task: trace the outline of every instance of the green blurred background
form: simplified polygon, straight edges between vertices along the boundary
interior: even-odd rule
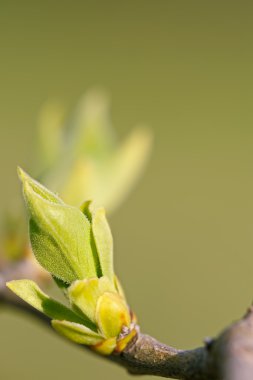
[[[35,129],[40,108],[49,99],[60,99],[71,109],[84,91],[95,85],[103,86],[111,94],[113,122],[120,136],[124,137],[133,125],[139,122],[146,122],[154,129],[155,141],[153,153],[145,174],[125,203],[110,219],[115,241],[116,270],[125,288],[129,300],[139,319],[142,330],[169,344],[184,348],[199,346],[205,336],[211,336],[242,314],[253,299],[253,262],[253,113],[252,109],[253,81],[252,17],[253,7],[252,1],[143,1],[10,1],[0,0],[0,119],[1,211],[21,193],[16,176],[16,165],[21,164],[25,168],[33,161]],[[3,311],[0,316],[0,375],[3,380],[26,379],[100,379],[131,378],[124,371],[69,344],[31,319],[16,312]]]

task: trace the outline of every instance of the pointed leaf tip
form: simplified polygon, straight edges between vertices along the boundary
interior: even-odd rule
[[[63,204],[63,201],[54,193],[50,191],[45,187],[29,175],[20,167],[17,168],[19,178],[22,183],[23,187],[24,196],[29,208],[29,203],[30,197],[35,196],[39,196],[45,200],[55,203]]]
[[[23,169],[19,166],[17,166],[17,173],[20,180],[22,181],[24,175],[26,174]]]

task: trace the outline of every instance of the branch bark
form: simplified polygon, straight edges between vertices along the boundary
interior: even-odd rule
[[[135,342],[129,345],[118,359],[118,362],[127,368],[129,372],[134,374],[162,376],[162,377],[186,380],[253,380],[253,308],[251,307],[243,318],[226,329],[215,339],[207,341],[204,346],[193,350],[178,350],[172,347],[162,344],[149,336],[140,334]]]
[[[161,343],[149,336],[139,332],[132,342],[128,345],[122,353],[118,354],[113,354],[107,357],[103,357],[127,369],[130,374],[139,375],[151,375],[184,380],[253,380],[253,307],[251,307],[243,318],[225,329],[217,338],[207,341],[202,347],[191,350],[179,350],[173,347]],[[47,327],[51,327],[50,319],[7,291],[3,287],[0,290],[0,301],[5,305],[16,308],[35,317],[38,320],[44,323]],[[5,280],[4,276],[0,274],[0,284]],[[85,346],[81,346],[88,350],[90,349]]]

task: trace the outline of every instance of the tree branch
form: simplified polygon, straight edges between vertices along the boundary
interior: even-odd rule
[[[116,361],[127,369],[129,373],[137,375],[152,375],[164,377],[169,377],[177,379],[205,380],[203,366],[206,361],[206,350],[204,347],[193,350],[179,350],[161,343],[149,336],[140,333],[134,343],[133,342],[118,356],[113,357],[112,360]]]
[[[129,373],[136,375],[151,375],[184,380],[252,380],[253,376],[253,307],[251,307],[242,319],[224,330],[216,339],[208,340],[204,346],[193,350],[179,350],[161,343],[149,336],[139,332],[132,342],[128,345],[122,353],[118,354],[117,353],[104,357],[127,369]],[[48,327],[51,326],[50,319],[30,306],[1,286],[0,289],[0,301],[5,305],[16,308],[31,315]],[[9,270],[7,276],[0,272],[0,284],[2,284],[10,274]],[[86,345],[81,347],[88,349]]]

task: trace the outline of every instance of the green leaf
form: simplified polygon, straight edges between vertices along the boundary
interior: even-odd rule
[[[24,185],[25,187],[25,184],[29,185],[34,192],[39,196],[40,196],[44,199],[58,204],[64,204],[63,202],[57,195],[50,191],[45,187],[37,181],[35,180],[19,167],[18,168],[18,174],[21,181]],[[28,203],[29,205],[29,200],[26,196],[26,192],[24,192],[24,195],[25,199]]]
[[[79,209],[67,205],[55,198],[52,197],[50,192],[46,190],[41,191],[41,185],[26,176],[20,176],[23,182],[24,194],[30,215],[30,238],[33,251],[37,259],[42,266],[53,275],[70,284],[77,279],[82,279],[96,276],[96,269],[90,242],[91,234],[91,227],[88,220]]]
[[[76,343],[80,344],[91,345],[95,345],[103,341],[103,337],[88,328],[81,324],[74,323],[66,321],[53,320],[52,323],[53,328],[59,333],[70,340]]]
[[[111,231],[106,218],[105,214],[105,210],[103,208],[99,208],[92,214],[92,229],[93,235],[101,270],[103,276],[107,276],[113,283],[114,281],[113,258],[113,241]]]
[[[122,298],[118,294],[114,293],[106,292],[98,299],[96,313],[96,319],[99,329],[103,335],[107,338],[115,337],[119,335],[121,331],[123,326],[130,327],[131,320],[129,312],[128,307]]]
[[[114,288],[112,284],[107,277],[103,277],[99,278],[94,278],[83,280],[78,280],[73,283],[68,290],[68,296],[72,304],[82,311],[83,314],[89,318],[92,322],[96,323],[96,307],[98,299],[104,292],[113,292]]]
[[[14,292],[14,293],[36,309],[48,316],[50,318],[62,320],[67,320],[73,322],[80,323],[84,323],[84,320],[71,310],[60,303],[52,299],[48,296],[39,288],[37,284],[30,280],[14,280],[16,281],[11,281],[6,284],[7,287]]]

